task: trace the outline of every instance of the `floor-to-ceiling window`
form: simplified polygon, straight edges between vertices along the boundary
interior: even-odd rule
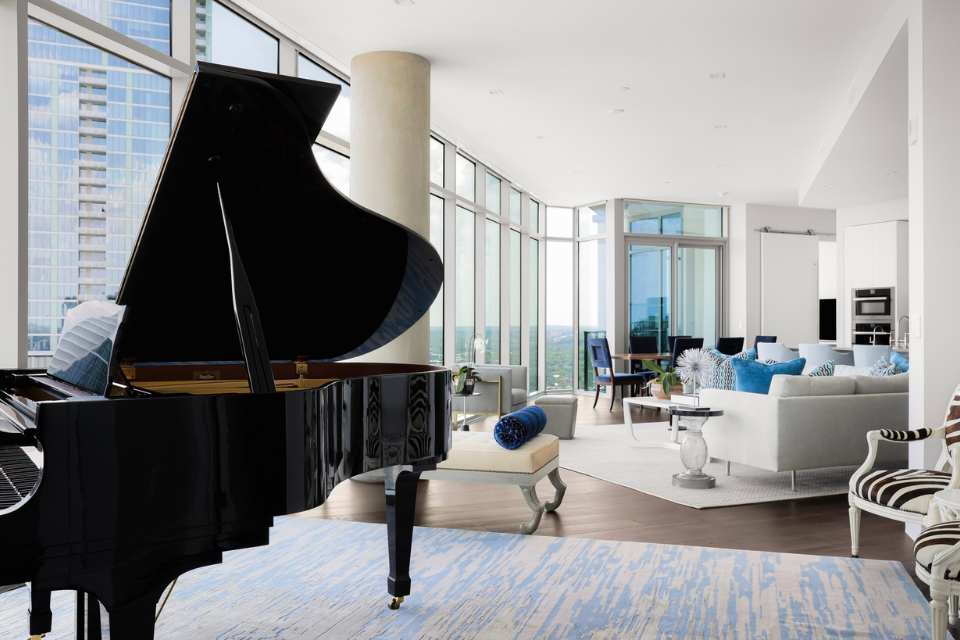
[[[499,222],[488,218],[485,222],[485,236],[484,251],[485,255],[484,300],[484,319],[485,363],[500,363],[500,281],[501,255],[500,246],[501,226]]]
[[[545,216],[545,274],[544,379],[546,391],[573,389],[573,368],[574,348],[573,325],[573,208],[547,206]]]
[[[522,361],[522,328],[521,323],[522,285],[521,250],[522,240],[521,231],[510,229],[509,262],[510,274],[509,278],[510,286],[509,298],[510,302],[509,355],[509,364],[514,365],[520,365]]]
[[[723,207],[715,205],[625,200],[624,205],[624,225],[627,243],[628,335],[655,336],[662,351],[667,349],[667,335],[690,335],[703,338],[705,346],[714,346],[720,327],[720,299],[723,222]]]
[[[535,238],[529,238],[528,265],[528,291],[527,295],[528,313],[528,375],[529,381],[528,388],[530,392],[538,391],[540,387],[539,380],[539,294],[539,283],[540,279],[539,272],[539,240]]]
[[[238,67],[273,73],[277,73],[279,69],[279,40],[216,0],[196,0],[195,26],[196,30],[194,45],[197,59]]]
[[[171,80],[33,19],[28,24],[28,143],[29,147],[28,246],[28,355],[33,366],[44,366],[57,344],[65,313],[82,301],[115,298],[170,135]],[[140,32],[137,21],[109,20],[109,15],[94,13],[96,18],[160,50],[169,50],[169,3],[156,3],[148,8],[157,28]],[[110,8],[118,10],[127,2],[113,2]]]
[[[577,341],[577,365],[578,387],[582,389],[592,389],[594,385],[594,374],[592,364],[586,352],[586,337],[605,335],[607,327],[607,307],[606,300],[607,278],[607,239],[603,236],[607,233],[606,220],[606,203],[599,204],[581,207],[577,211],[578,260],[577,315],[578,322]]]
[[[429,361],[433,364],[443,364],[443,338],[444,290],[442,286],[430,308],[429,315]],[[444,198],[430,194],[430,241],[441,257],[444,256]]]
[[[475,314],[475,221],[473,211],[457,206],[455,227],[456,239],[454,260],[455,268],[455,363],[474,362]]]
[[[346,81],[302,54],[297,55],[297,77],[337,84],[342,88],[337,99],[324,122],[322,129],[323,131],[344,141],[350,141],[350,110],[351,90],[350,86]]]

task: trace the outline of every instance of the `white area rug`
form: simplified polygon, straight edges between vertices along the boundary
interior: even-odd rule
[[[643,441],[633,440],[625,425],[578,425],[574,440],[561,440],[561,467],[694,508],[708,508],[795,499],[847,493],[848,479],[856,467],[844,467],[798,472],[797,492],[790,490],[790,472],[775,473],[736,464],[732,464],[732,476],[726,476],[726,463],[710,461],[703,470],[717,479],[716,487],[708,490],[685,489],[672,486],[672,475],[683,470],[678,451],[655,446],[667,440],[667,423],[640,423],[634,427]]]
[[[155,640],[375,640],[648,640],[659,639],[776,640],[844,638],[919,640],[929,639],[928,605],[900,562],[639,543],[492,533],[421,527],[415,530],[411,570],[412,594],[397,612],[386,608],[387,536],[384,525],[281,517],[272,531],[270,546],[226,553],[222,564],[191,571],[181,578],[159,620]],[[28,590],[21,589],[0,595],[0,640],[22,640],[27,637]],[[54,628],[47,640],[73,639],[74,597],[68,592],[55,592],[52,603]]]

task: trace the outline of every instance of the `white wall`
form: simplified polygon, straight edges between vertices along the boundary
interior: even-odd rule
[[[849,283],[844,264],[847,257],[845,253],[846,234],[848,227],[899,220],[907,220],[909,216],[908,200],[904,198],[850,207],[841,207],[836,210],[837,255],[837,285],[839,296],[837,303],[838,313],[838,344],[849,347],[850,339],[851,305],[850,290],[853,285]],[[905,301],[908,300],[906,291],[897,290],[897,296]],[[906,303],[901,307],[906,309]],[[897,289],[905,289],[905,286]]]
[[[752,344],[754,338],[760,331],[761,301],[761,263],[760,234],[756,229],[763,227],[784,231],[804,231],[811,229],[817,234],[832,236],[837,228],[834,210],[743,203],[731,205],[728,244],[728,264],[729,276],[727,293],[728,309],[728,322],[726,334],[734,336],[745,336],[747,344]]]

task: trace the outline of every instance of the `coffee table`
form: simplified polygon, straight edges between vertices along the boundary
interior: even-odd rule
[[[625,423],[630,433],[635,440],[642,440],[637,436],[630,412],[630,406],[645,407],[651,407],[669,411],[672,406],[697,406],[700,399],[696,396],[675,394],[669,399],[661,399],[651,396],[627,397],[623,399],[623,411]],[[680,448],[679,435],[679,424],[670,413],[671,433],[669,439],[663,442],[663,447],[676,449]]]

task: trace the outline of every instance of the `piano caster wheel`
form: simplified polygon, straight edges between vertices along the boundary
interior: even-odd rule
[[[29,636],[28,640],[41,640],[45,636],[40,634],[35,634],[37,635],[33,635]]]
[[[404,596],[398,596],[392,598],[388,606],[392,610],[398,610],[401,604],[404,600]]]

